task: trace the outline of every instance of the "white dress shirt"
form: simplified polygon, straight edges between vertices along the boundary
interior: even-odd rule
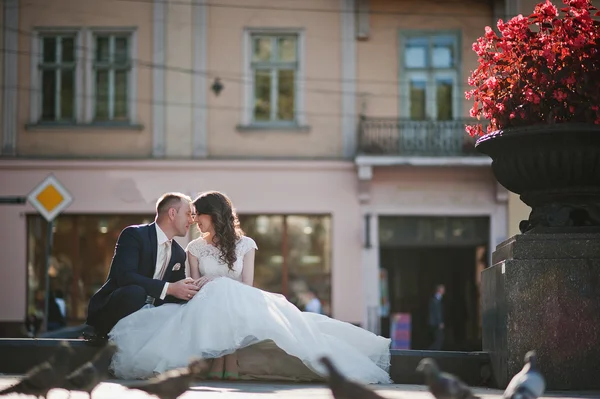
[[[306,305],[304,311],[322,314],[322,307],[321,303],[319,299],[315,297],[316,298],[312,298]]]
[[[63,298],[55,298],[55,300],[63,317],[66,317],[66,304]]]
[[[161,230],[158,224],[156,224],[157,242],[157,255],[154,275],[153,278],[156,279],[161,279],[160,273],[166,258],[167,262],[171,254],[170,248],[165,245],[168,241],[171,246],[172,244],[172,240],[169,240],[165,233]],[[170,283],[166,282],[160,296],[161,301],[165,299],[169,284]]]

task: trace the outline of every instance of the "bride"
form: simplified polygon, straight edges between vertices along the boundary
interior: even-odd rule
[[[363,383],[389,383],[390,340],[348,323],[342,322],[317,313],[302,312],[281,295],[267,292],[253,287],[254,263],[256,244],[251,238],[244,236],[231,202],[223,193],[207,191],[192,202],[195,209],[194,220],[202,233],[201,237],[190,242],[187,247],[186,275],[194,279],[201,289],[187,304],[169,304],[142,309],[120,320],[109,334],[110,340],[117,344],[119,350],[112,360],[111,369],[118,378],[147,378],[171,369],[185,366],[193,356],[213,360],[208,376],[214,379],[273,379],[299,381],[322,380],[327,373],[318,360],[322,355],[329,356],[347,378]]]

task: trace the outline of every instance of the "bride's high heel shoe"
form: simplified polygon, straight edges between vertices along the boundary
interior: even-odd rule
[[[223,362],[219,367],[219,363],[215,364],[214,363],[214,362],[218,362],[223,360],[221,359],[214,359],[213,364],[211,368],[211,371],[207,374],[207,378],[211,380],[222,380],[224,377],[224,368],[225,364]],[[218,371],[212,371],[216,368],[217,369],[222,369]]]
[[[240,378],[239,375],[239,361],[236,360],[236,365],[238,369],[238,371],[234,372],[226,371],[226,369],[223,373],[223,379],[232,381],[241,379]]]
[[[211,380],[221,380],[225,377],[223,376],[227,373],[222,372],[210,372],[207,374],[207,378]]]
[[[225,371],[223,374],[223,379],[226,380],[234,381],[235,380],[239,380],[239,372],[229,372]]]

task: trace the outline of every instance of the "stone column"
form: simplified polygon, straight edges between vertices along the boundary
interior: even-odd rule
[[[165,74],[166,124],[165,141],[166,158],[183,158],[188,159],[192,157],[192,130],[193,100],[192,92],[195,73],[201,73],[205,71],[193,71],[194,42],[193,38],[194,24],[193,18],[194,10],[192,3],[186,4],[179,2],[169,2],[167,6],[166,27],[166,44],[165,48],[167,68]]]
[[[0,149],[0,153],[4,156],[12,156],[16,155],[16,145],[19,91],[18,71],[19,19],[19,9],[20,5],[18,0],[5,0],[1,6],[2,8],[2,14],[3,30],[2,35],[4,50],[2,57],[3,64],[2,69],[3,76],[2,79],[2,124],[2,143]]]
[[[539,365],[546,379],[548,390],[600,390],[600,379],[598,375],[600,352],[600,234],[594,232],[586,233],[562,233],[549,234],[518,234],[498,245],[493,255],[492,266],[482,272],[483,350],[490,353],[496,385],[504,389],[511,377],[522,368],[524,353],[533,349],[537,351]]]

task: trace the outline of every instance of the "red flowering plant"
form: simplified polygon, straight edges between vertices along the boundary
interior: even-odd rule
[[[474,103],[470,113],[471,117],[489,120],[487,133],[511,127],[569,122],[600,124],[600,22],[597,18],[600,14],[589,0],[563,0],[566,6],[559,11],[549,0],[535,6],[534,13],[527,17],[519,15],[506,22],[498,20],[499,37],[489,26],[485,28],[485,36],[478,39],[473,45],[473,50],[477,53],[479,66],[472,74],[467,83],[475,88],[465,93],[466,100],[473,99]],[[485,134],[481,124],[466,126],[466,131],[473,137]]]

